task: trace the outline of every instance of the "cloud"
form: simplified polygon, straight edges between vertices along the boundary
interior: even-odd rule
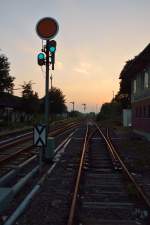
[[[87,72],[86,69],[80,68],[75,68],[72,70],[78,73],[87,74],[88,74],[88,70]]]
[[[80,64],[74,68],[73,71],[78,72],[76,73],[89,74],[91,68],[91,64],[84,62],[80,62],[82,63],[78,63]]]

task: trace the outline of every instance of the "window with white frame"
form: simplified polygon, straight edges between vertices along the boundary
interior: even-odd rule
[[[133,92],[135,95],[136,92],[137,84],[136,80],[137,79],[133,80]]]
[[[145,72],[144,75],[144,88],[148,88],[149,87],[148,82],[149,80],[149,76],[148,72]]]

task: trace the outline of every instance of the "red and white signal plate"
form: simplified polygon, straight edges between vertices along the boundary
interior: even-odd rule
[[[40,19],[37,24],[36,26],[36,30],[37,34],[41,39],[45,40],[49,40],[55,37],[58,32],[59,28],[59,26],[57,22],[54,18],[49,17],[45,17],[45,18]]]

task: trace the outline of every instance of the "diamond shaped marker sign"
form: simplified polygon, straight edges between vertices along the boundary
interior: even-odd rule
[[[33,142],[34,140],[34,145],[38,147],[41,147],[46,146],[46,126],[41,124],[38,124],[38,125],[34,127],[34,138]]]

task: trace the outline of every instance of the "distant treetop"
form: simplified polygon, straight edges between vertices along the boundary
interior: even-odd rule
[[[10,63],[8,62],[8,58],[3,54],[1,54],[0,57],[0,93],[6,92],[12,94],[13,92],[14,84],[13,80],[14,82],[15,77],[13,77],[9,74],[10,72]]]

